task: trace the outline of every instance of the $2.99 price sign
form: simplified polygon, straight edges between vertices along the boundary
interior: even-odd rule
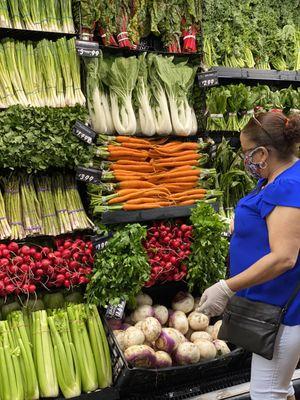
[[[213,72],[202,73],[198,74],[198,78],[199,86],[203,88],[211,87],[214,86],[218,86],[219,82],[216,72],[212,71]]]
[[[101,171],[97,169],[81,167],[77,167],[76,174],[76,179],[83,182],[97,184],[101,184]]]

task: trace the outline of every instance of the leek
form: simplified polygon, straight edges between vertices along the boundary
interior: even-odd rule
[[[38,378],[40,393],[41,397],[58,397],[59,391],[57,377],[55,368],[54,353],[51,341],[47,318],[47,314],[45,310],[42,310],[31,313],[32,320],[33,338],[33,348],[34,360]]]
[[[34,400],[39,398],[39,394],[38,383],[30,344],[26,329],[22,311],[15,311],[9,314],[8,319],[9,325],[11,329],[14,342],[14,344],[20,348],[20,365],[23,378],[23,382],[25,397],[25,399],[30,400]]]
[[[54,351],[54,357],[58,380],[59,386],[65,398],[70,398],[79,396],[81,393],[81,386],[79,365],[78,358],[73,342],[72,342],[70,329],[67,312],[62,310],[55,310],[51,316],[48,316],[48,319]]]
[[[60,66],[64,69],[66,64],[70,65],[72,81],[74,92],[74,105],[76,104],[85,105],[85,98],[81,90],[80,73],[80,60],[76,52],[75,39],[73,38],[67,41],[64,39],[60,39],[60,41],[64,40],[64,44],[66,53],[66,58],[65,63]]]
[[[62,72],[64,80],[64,84],[66,89],[65,97],[65,101],[66,105],[70,106],[74,106],[76,104],[74,92],[73,87],[72,77],[71,70],[71,66],[68,60],[69,55],[68,54],[68,50],[66,44],[66,40],[67,39],[64,38],[60,39],[56,42],[57,50],[60,62],[62,68]]]
[[[78,358],[78,362],[80,371],[82,386],[83,391],[88,392],[96,390],[98,387],[97,372],[94,357],[86,326],[87,315],[83,304],[78,304],[76,305],[71,305],[67,307],[68,319],[69,317],[72,338]]]

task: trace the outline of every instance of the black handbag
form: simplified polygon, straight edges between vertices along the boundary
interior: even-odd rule
[[[228,302],[225,310],[223,316],[222,324],[219,331],[218,338],[229,342],[246,350],[259,355],[269,360],[273,358],[274,349],[275,343],[279,328],[286,312],[289,307],[294,300],[300,289],[299,283],[284,307],[280,307],[260,302],[256,302],[234,295]]]

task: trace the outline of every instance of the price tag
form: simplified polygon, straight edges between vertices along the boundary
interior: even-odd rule
[[[127,301],[123,300],[117,305],[108,305],[106,311],[106,315],[105,315],[107,319],[122,319],[124,315],[125,310],[126,302]]]
[[[77,53],[79,56],[86,57],[98,57],[100,54],[99,42],[92,42],[81,40],[76,40],[76,47]]]
[[[214,71],[210,71],[208,72],[200,73],[198,74],[198,78],[199,86],[203,88],[217,86],[219,83],[217,73]]]
[[[77,167],[76,174],[76,179],[80,181],[87,182],[85,183],[101,184],[101,171],[97,169],[81,167]]]
[[[102,236],[98,235],[92,236],[91,239],[93,245],[96,251],[100,251],[103,250],[106,245],[107,245],[108,241],[113,235],[112,233],[111,233],[106,236]]]
[[[88,144],[92,144],[96,136],[96,132],[92,130],[92,129],[81,122],[79,121],[77,121],[74,126],[73,128],[73,132],[75,136],[76,136],[83,141]]]

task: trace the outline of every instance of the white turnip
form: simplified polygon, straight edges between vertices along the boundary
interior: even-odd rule
[[[135,327],[129,327],[125,332],[124,340],[125,344],[125,348],[128,348],[134,345],[140,345],[144,343],[145,339],[145,337],[141,329],[139,329]]]
[[[183,334],[185,334],[188,332],[189,326],[188,320],[184,312],[180,311],[176,311],[172,313],[169,319],[169,327],[175,328],[177,330]]]
[[[154,305],[153,307],[154,313],[154,317],[159,321],[161,325],[165,325],[167,323],[169,315],[168,310],[165,306],[159,305]]]
[[[194,304],[194,299],[192,295],[188,293],[184,292],[179,292],[175,297],[173,300],[172,305],[172,309],[175,311],[181,311],[185,313],[186,314],[193,310]]]
[[[131,318],[132,318],[135,323],[143,320],[147,318],[147,317],[151,317],[154,315],[154,311],[152,307],[149,305],[141,305],[143,306],[139,306],[133,313]]]
[[[214,340],[218,338],[218,334],[221,326],[222,324],[222,320],[220,320],[215,323],[213,328],[212,337]]]
[[[157,349],[165,351],[168,353],[171,353],[177,348],[180,341],[180,338],[177,331],[175,329],[171,328],[162,328],[161,334],[160,335],[158,339],[156,340],[155,345]]]
[[[152,306],[153,302],[150,296],[146,294],[142,293],[141,293],[137,295],[136,300],[138,306],[147,305]]]
[[[208,333],[204,331],[195,331],[191,336],[190,340],[193,342],[195,342],[197,340],[207,340],[212,342],[213,341],[212,336]]]
[[[155,318],[153,317],[149,317],[142,321],[141,328],[144,334],[147,341],[152,342],[156,341],[160,335],[162,329],[160,324],[159,321]]]
[[[213,341],[213,343],[216,349],[218,355],[225,355],[230,353],[230,350],[228,346],[225,341],[217,339]]]
[[[214,345],[211,341],[202,339],[199,339],[194,342],[194,344],[199,348],[200,354],[200,359],[203,360],[210,360],[215,358],[217,354],[217,353],[216,349]]]
[[[157,351],[156,354],[156,367],[159,368],[166,368],[172,366],[172,360],[169,354],[163,351]]]
[[[198,363],[200,359],[200,351],[198,347],[194,344],[189,342],[184,342],[186,343],[181,343],[176,350],[175,354],[175,358],[176,362],[180,365],[188,365]]]
[[[208,327],[209,323],[209,318],[204,314],[194,311],[188,315],[188,320],[190,328],[196,331],[199,331],[204,330]]]
[[[153,349],[146,345],[135,345],[126,349],[124,353],[125,359],[131,364],[136,367],[138,367],[151,368],[155,366],[156,362],[156,357],[155,352]]]
[[[113,331],[113,332],[119,345],[121,350],[124,351],[126,347],[125,338],[125,331],[119,330],[118,330]]]

